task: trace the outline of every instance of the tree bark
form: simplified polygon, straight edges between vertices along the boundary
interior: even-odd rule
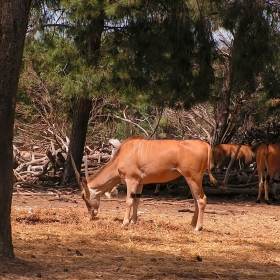
[[[64,185],[71,181],[75,176],[74,170],[73,170],[70,158],[71,153],[76,164],[77,170],[80,172],[81,165],[85,142],[86,140],[87,128],[90,112],[92,108],[92,102],[90,99],[79,97],[74,103],[74,115],[71,132],[69,149],[65,167],[64,173],[62,177],[61,185]]]
[[[0,90],[0,218],[0,257],[9,258],[14,258],[11,230],[11,217],[10,219],[11,210],[13,183],[13,131],[15,112],[16,96],[20,72],[25,38],[27,27],[31,1],[25,0],[15,0],[11,1],[3,0],[0,3]]]

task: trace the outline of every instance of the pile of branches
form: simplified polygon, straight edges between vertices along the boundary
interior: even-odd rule
[[[52,141],[49,146],[45,148],[46,152],[40,152],[38,147],[35,146],[32,150],[27,151],[16,147],[14,144],[14,190],[16,191],[23,187],[26,188],[46,190],[53,188],[57,189],[66,188],[72,188],[71,186],[63,187],[60,186],[61,177],[63,173],[67,155],[61,148],[57,148]],[[86,146],[81,169],[81,173],[87,174],[91,175],[103,165],[108,162],[115,150],[115,148],[110,144],[99,143],[93,147]]]

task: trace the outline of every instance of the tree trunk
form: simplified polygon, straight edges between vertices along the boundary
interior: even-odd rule
[[[66,162],[65,167],[64,173],[62,178],[61,185],[64,185],[72,180],[75,175],[72,166],[70,158],[71,153],[76,164],[78,171],[80,171],[85,142],[86,140],[87,129],[90,112],[92,108],[92,100],[85,98],[78,98],[74,103],[74,110],[72,128],[70,139],[69,151]]]
[[[13,131],[15,112],[15,104],[22,59],[25,38],[27,27],[31,1],[23,0],[6,1],[4,0],[0,2],[0,87],[0,218],[0,257],[13,258],[14,256],[11,231],[11,217],[10,219],[13,187]]]

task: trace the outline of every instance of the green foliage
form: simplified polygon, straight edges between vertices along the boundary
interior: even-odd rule
[[[134,95],[138,92],[145,92],[150,101],[160,107],[183,105],[187,107],[191,106],[193,103],[204,100],[209,96],[211,83],[214,81],[213,70],[211,64],[211,50],[213,46],[213,42],[207,31],[207,22],[203,18],[194,19],[190,17],[188,5],[183,1],[175,1],[171,3],[165,0],[165,6],[155,2],[149,3],[145,6],[143,2],[138,6],[134,5],[129,14],[118,26],[113,32],[104,35],[103,48],[104,51],[113,55],[115,59],[111,60],[113,71],[113,80],[122,94],[129,95]]]
[[[26,57],[25,66],[33,70],[36,76],[24,77],[19,97],[28,105],[32,92],[41,92],[39,81],[47,87],[49,97],[68,113],[70,109],[70,100],[78,96],[93,98],[111,96],[118,105],[104,108],[103,114],[116,114],[121,116],[123,108],[128,105],[135,118],[139,117],[138,113],[151,114],[151,108],[178,107],[188,108],[192,105],[209,99],[210,94],[216,95],[218,101],[225,82],[225,58],[214,50],[215,43],[212,37],[212,30],[223,29],[226,33],[231,35],[233,40],[229,44],[230,68],[233,75],[230,81],[233,94],[232,99],[235,103],[235,96],[245,92],[247,100],[260,87],[271,96],[278,97],[280,81],[279,50],[279,41],[276,11],[268,2],[244,0],[240,1],[223,0],[207,1],[192,1],[174,0],[148,1],[138,0],[130,1],[70,0],[34,1],[37,9],[33,9],[30,23],[31,27],[26,45]],[[121,134],[125,133],[126,124],[122,124],[119,129]]]
[[[106,1],[60,1],[64,12],[62,22],[70,27],[66,29],[67,36],[73,41],[80,56],[84,58],[84,63],[90,67],[92,71],[83,71],[83,75],[70,74],[70,80],[80,81],[72,85],[70,81],[64,88],[65,91],[77,90],[83,85],[83,92],[88,92],[90,87],[95,88],[94,92],[107,91],[114,93],[119,92],[127,100],[131,99],[135,100],[139,96],[146,94],[150,102],[160,107],[182,105],[188,107],[197,102],[208,98],[210,91],[210,87],[213,82],[213,70],[211,65],[213,42],[208,29],[208,22],[202,15],[198,16],[198,8],[195,3],[188,4],[184,1],[179,0],[175,1],[111,1],[109,5]],[[100,39],[100,48],[93,48],[92,42],[96,42]],[[189,10],[197,12],[191,14]],[[90,74],[85,76],[85,72]]]
[[[21,74],[19,86],[18,100],[22,107],[30,110],[25,111],[26,117],[21,114],[21,118],[29,118],[29,122],[37,121],[38,115],[43,115],[46,117],[51,117],[60,119],[60,121],[67,118],[66,112],[68,111],[70,105],[68,96],[63,91],[63,84],[65,76],[65,72],[69,69],[65,65],[67,66],[69,54],[66,47],[65,42],[52,41],[51,45],[45,43],[46,41],[28,40],[26,42],[24,56],[22,73]]]

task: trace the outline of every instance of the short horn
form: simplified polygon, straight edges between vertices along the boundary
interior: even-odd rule
[[[88,208],[91,208],[92,206],[88,198],[90,198],[90,192],[89,187],[88,187],[86,178],[82,178],[82,182],[81,183],[83,187],[83,192],[82,197],[86,204]]]
[[[75,173],[76,177],[76,179],[81,190],[82,192],[83,190],[83,186],[81,182],[80,175],[78,171],[72,155],[71,153],[70,156],[70,157],[73,169]]]
[[[91,197],[90,196],[90,192],[89,187],[88,187],[86,178],[82,178],[82,182],[81,182],[83,190],[85,191],[86,197],[87,198]]]
[[[85,193],[84,195],[83,193],[82,198],[85,202],[88,208],[91,208],[92,207],[90,201],[85,197]]]

